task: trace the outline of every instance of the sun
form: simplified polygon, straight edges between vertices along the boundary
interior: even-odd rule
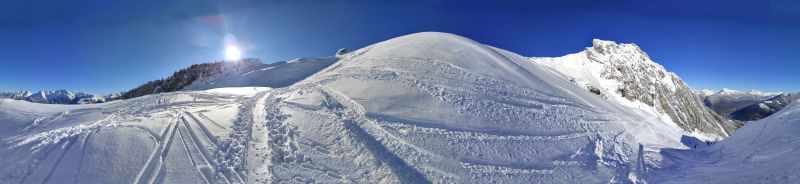
[[[225,55],[227,59],[233,61],[241,59],[241,51],[237,46],[233,45],[228,45],[227,47],[226,45]]]

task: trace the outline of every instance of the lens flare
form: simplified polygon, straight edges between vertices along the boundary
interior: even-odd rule
[[[227,45],[226,48],[225,54],[227,59],[233,61],[241,59],[241,51],[237,46],[233,45]]]

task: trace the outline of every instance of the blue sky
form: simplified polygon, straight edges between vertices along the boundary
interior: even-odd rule
[[[169,76],[175,71],[195,63],[208,62],[223,59],[224,37],[234,37],[246,57],[258,58],[267,63],[302,57],[329,56],[342,47],[355,49],[398,36],[423,31],[437,31],[454,33],[527,56],[559,56],[580,51],[591,44],[592,37],[639,45],[657,62],[679,75],[693,88],[719,89],[724,87],[743,90],[758,89],[765,91],[800,91],[800,61],[797,54],[800,33],[800,3],[791,1],[726,1],[714,0],[699,2],[693,0],[647,1],[561,1],[557,2],[513,1],[437,1],[433,0],[397,1],[270,1],[158,0],[82,1],[33,0],[0,2],[0,90],[65,89],[98,93],[117,92],[132,88],[147,81]]]

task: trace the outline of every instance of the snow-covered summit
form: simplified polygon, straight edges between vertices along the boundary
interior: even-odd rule
[[[593,39],[592,46],[578,53],[554,58],[545,58],[535,57],[530,59],[546,67],[570,81],[574,84],[616,103],[646,111],[657,117],[673,122],[688,131],[709,133],[713,137],[721,138],[726,136],[733,130],[732,126],[721,117],[703,107],[698,97],[694,93],[676,74],[669,72],[661,65],[651,60],[647,54],[634,44],[621,44],[611,41]]]
[[[718,93],[722,95],[726,95],[739,94],[743,92],[740,91],[726,88],[722,88],[724,89],[721,89]]]

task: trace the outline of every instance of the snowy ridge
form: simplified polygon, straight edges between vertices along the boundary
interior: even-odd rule
[[[664,67],[654,62],[637,46],[633,44],[618,44],[612,41],[594,39],[592,46],[581,52],[560,57],[552,58],[529,58],[533,61],[547,68],[578,86],[618,104],[642,110],[665,121],[672,122],[685,130],[710,139],[718,139],[726,137],[733,129],[732,125],[716,114],[703,107],[699,100],[685,83],[676,74],[666,71]]]

